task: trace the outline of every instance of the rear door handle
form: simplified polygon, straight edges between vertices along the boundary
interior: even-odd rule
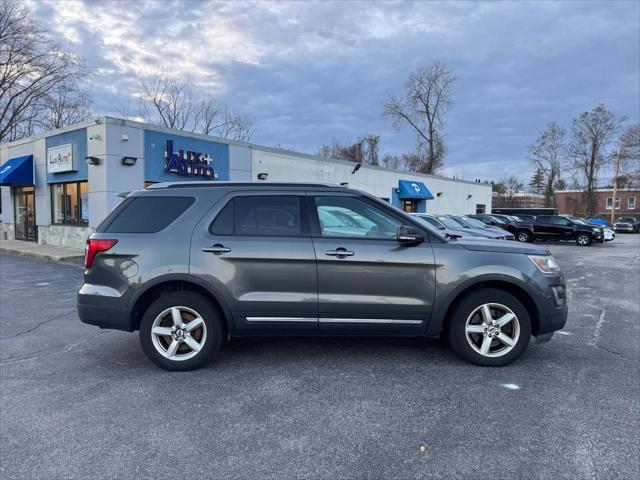
[[[219,255],[223,253],[226,253],[231,252],[231,249],[220,244],[216,244],[210,247],[205,247],[201,249],[204,252],[213,253],[217,255]]]
[[[325,252],[326,255],[331,256],[335,256],[339,258],[342,258],[350,256],[354,256],[354,252],[353,251],[349,251],[344,248],[340,247],[335,250],[330,250]]]

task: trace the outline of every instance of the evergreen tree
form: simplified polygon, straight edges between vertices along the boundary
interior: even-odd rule
[[[543,169],[537,169],[533,175],[529,183],[530,190],[535,193],[543,193],[545,186],[545,175]]]

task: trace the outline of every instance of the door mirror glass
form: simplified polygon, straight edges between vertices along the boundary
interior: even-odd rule
[[[412,226],[407,226],[403,225],[398,227],[397,232],[397,240],[402,243],[419,243],[424,241],[424,235]]]

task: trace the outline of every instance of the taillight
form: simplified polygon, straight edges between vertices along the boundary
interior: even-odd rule
[[[85,253],[85,268],[90,269],[94,261],[96,255],[100,252],[108,251],[111,248],[117,243],[117,240],[109,239],[88,239],[86,244]]]

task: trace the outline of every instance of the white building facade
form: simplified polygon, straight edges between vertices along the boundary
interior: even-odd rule
[[[39,135],[15,142],[0,145],[0,188],[1,192],[0,239],[15,239],[83,249],[86,239],[114,206],[121,200],[115,193],[141,189],[154,182],[206,180],[214,181],[319,182],[342,184],[371,193],[406,211],[463,214],[491,211],[491,185],[362,165],[359,169],[354,162],[331,159],[196,134],[110,117],[99,117],[92,121]]]

